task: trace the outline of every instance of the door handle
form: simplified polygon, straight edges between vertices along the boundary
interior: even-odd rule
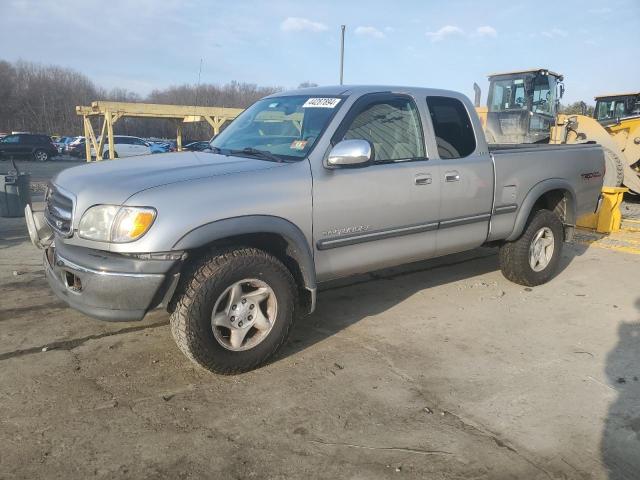
[[[414,184],[417,185],[427,185],[432,183],[432,179],[431,175],[425,174],[417,174],[414,178]]]
[[[445,181],[448,182],[456,182],[460,180],[460,176],[458,172],[454,171],[453,172],[449,172],[445,173]]]

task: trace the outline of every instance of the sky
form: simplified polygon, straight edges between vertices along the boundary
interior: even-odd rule
[[[346,24],[344,84],[410,85],[458,90],[473,98],[473,81],[481,85],[485,102],[487,73],[543,67],[565,74],[565,103],[582,100],[592,103],[596,94],[640,90],[640,0],[536,0],[483,1],[463,0],[328,1],[286,0],[257,1],[249,0],[0,0],[0,59],[14,61],[18,59],[73,68],[85,74],[99,86],[125,88],[144,96],[154,89],[183,84],[197,84],[199,75],[202,83],[226,83],[233,80],[261,85],[293,88],[305,80],[324,85],[339,83],[340,24]]]

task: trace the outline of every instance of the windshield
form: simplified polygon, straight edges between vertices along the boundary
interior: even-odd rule
[[[640,115],[640,96],[628,96],[626,97],[609,98],[597,101],[595,112],[596,119],[600,121],[605,120],[614,120],[620,118]]]
[[[555,77],[548,75],[537,75],[535,78],[533,87],[532,112],[550,115],[555,115],[556,91],[557,82]]]
[[[261,99],[247,109],[222,132],[210,142],[211,147],[226,153],[230,152],[243,154],[241,150],[246,150],[246,154],[251,155],[251,151],[260,150],[286,160],[295,160],[303,158],[309,153],[331,119],[342,103],[342,97],[319,97],[304,95]]]

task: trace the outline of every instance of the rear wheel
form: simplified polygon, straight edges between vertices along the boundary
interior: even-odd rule
[[[563,226],[561,220],[555,213],[545,209],[536,211],[532,214],[523,233],[520,238],[513,242],[508,242],[502,245],[499,252],[499,262],[503,275],[512,282],[527,286],[536,286],[547,282],[555,275],[563,246]]]
[[[108,150],[104,152],[103,151],[103,156],[102,156],[104,160],[106,160],[110,159]],[[116,151],[114,151],[114,158],[118,158],[118,155]]]
[[[294,320],[297,291],[296,285],[290,272],[278,259],[263,251],[252,248],[239,248],[217,253],[201,260],[183,275],[179,289],[171,305],[171,330],[178,347],[193,362],[215,373],[234,374],[250,370],[264,363],[284,344]]]
[[[48,161],[50,157],[49,153],[44,150],[40,149],[39,149],[34,152],[33,157],[35,161],[43,162]]]

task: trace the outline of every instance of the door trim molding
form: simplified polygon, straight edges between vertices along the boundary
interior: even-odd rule
[[[325,250],[379,240],[414,234],[465,225],[484,221],[490,219],[491,213],[483,213],[470,216],[448,219],[438,222],[432,222],[379,230],[343,236],[334,236],[323,239],[316,242],[316,246],[318,250]]]
[[[519,205],[515,204],[509,204],[507,205],[496,206],[493,211],[494,215],[500,214],[511,213],[516,211]]]

